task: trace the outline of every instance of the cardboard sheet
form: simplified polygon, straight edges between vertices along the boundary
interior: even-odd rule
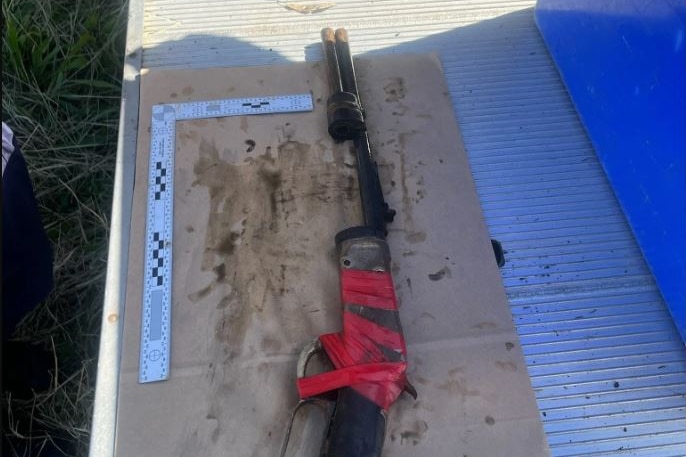
[[[353,154],[348,143],[334,144],[326,132],[325,102],[328,91],[323,63],[301,63],[283,66],[176,71],[150,71],[142,76],[137,164],[117,427],[116,456],[277,456],[290,412],[298,400],[295,385],[295,361],[303,345],[321,333],[339,331],[341,315],[333,237],[338,230],[361,223]],[[439,63],[435,56],[411,55],[356,60],[356,69],[386,198],[399,213],[389,232],[394,275],[408,350],[409,378],[420,393],[417,401],[403,395],[390,410],[384,456],[547,456],[548,451],[532,390]],[[137,383],[144,244],[146,187],[151,105],[169,102],[310,92],[315,100],[314,112],[177,122],[174,201],[173,292],[171,376],[168,381],[142,385]]]

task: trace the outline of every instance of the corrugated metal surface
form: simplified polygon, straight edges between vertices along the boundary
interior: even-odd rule
[[[661,457],[686,456],[686,355],[664,305],[556,71],[533,22],[532,1],[373,1],[351,0],[314,15],[304,15],[285,9],[285,2],[251,0],[247,2],[160,0],[145,2],[143,66],[151,67],[197,67],[227,65],[250,65],[320,59],[318,32],[325,25],[348,27],[355,53],[420,52],[439,51],[491,234],[503,242],[508,260],[502,272],[552,452],[556,456],[602,456],[621,455]]]

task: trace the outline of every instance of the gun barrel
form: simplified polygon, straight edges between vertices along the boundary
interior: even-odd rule
[[[326,28],[321,31],[322,46],[324,53],[324,57],[327,68],[327,74],[330,88],[333,93],[343,91],[336,46],[336,40],[334,31],[330,28]]]
[[[363,213],[364,225],[373,228],[376,233],[376,236],[385,238],[388,207],[383,197],[378,171],[377,164],[373,159],[368,137],[367,133],[363,132],[359,137],[354,140],[356,155],[356,160],[360,194]]]
[[[347,30],[340,28],[335,31],[335,46],[340,68],[341,84],[342,90],[346,92],[351,93],[356,97],[360,104],[359,96],[353,62],[349,44]]]
[[[350,51],[347,30],[340,28],[334,32],[329,28],[324,28],[321,34],[328,75],[332,92],[327,102],[327,115],[329,123],[329,132],[334,139],[340,141],[353,139],[356,152],[359,187],[364,220],[364,225],[373,229],[378,237],[384,238],[386,234],[386,223],[392,221],[395,211],[389,209],[384,199],[376,163],[373,158],[365,125],[363,111],[360,100],[352,56]]]

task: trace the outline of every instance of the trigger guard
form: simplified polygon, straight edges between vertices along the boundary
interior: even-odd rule
[[[308,343],[302,350],[298,358],[297,365],[297,378],[304,378],[306,375],[307,366],[311,358],[319,353],[324,352],[319,338],[315,338]]]

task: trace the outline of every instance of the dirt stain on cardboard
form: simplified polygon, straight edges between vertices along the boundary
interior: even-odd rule
[[[343,166],[340,154],[334,154],[334,160],[324,160],[324,153],[297,139],[294,132],[284,130],[281,141],[271,146],[265,146],[261,154],[255,155],[256,149],[246,158],[228,149],[221,151],[213,141],[202,139],[198,142],[198,156],[193,168],[195,179],[193,186],[206,189],[208,200],[207,227],[201,261],[201,270],[213,273],[213,282],[189,296],[196,302],[205,299],[215,290],[220,298],[215,308],[218,314],[215,326],[215,339],[227,348],[230,355],[247,350],[243,343],[251,328],[269,323],[270,329],[261,327],[253,331],[269,332],[269,340],[261,346],[264,351],[273,352],[302,343],[302,332],[309,328],[312,315],[304,306],[297,306],[298,300],[284,300],[292,286],[290,276],[301,274],[312,259],[322,253],[313,248],[304,223],[322,214],[323,208],[343,219],[350,201],[356,199],[354,170]],[[242,139],[236,142],[236,148],[245,148]]]
[[[424,439],[429,429],[428,423],[423,420],[415,420],[415,421],[404,426],[403,429],[397,428],[391,432],[390,438],[393,442],[400,439],[400,445],[409,445],[416,446]]]
[[[404,83],[404,79],[400,77],[395,77],[390,79],[384,87],[384,91],[386,95],[385,100],[387,102],[395,103],[405,98],[406,94],[406,91]]]
[[[439,281],[445,277],[451,278],[450,277],[452,276],[451,271],[447,266],[444,266],[444,267],[437,271],[438,272],[428,274],[428,278],[432,281]]]
[[[494,363],[496,367],[503,371],[508,372],[515,372],[518,370],[516,364],[512,362],[506,361],[495,361]]]
[[[464,402],[467,397],[473,397],[478,396],[481,394],[480,390],[476,388],[472,388],[468,386],[467,378],[464,373],[465,371],[465,367],[459,366],[448,371],[448,377],[444,382],[435,384],[437,388],[447,392],[448,394],[459,397]]]

